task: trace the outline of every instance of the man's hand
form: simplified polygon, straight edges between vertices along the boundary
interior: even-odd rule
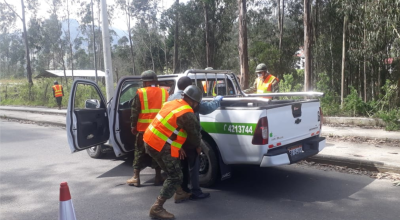
[[[221,101],[223,100],[223,96],[218,95],[218,96],[215,97],[214,100]]]
[[[200,154],[202,150],[202,148],[201,147],[197,147],[196,150],[199,155],[200,155]]]
[[[185,152],[181,147],[180,152],[180,159],[182,160],[186,157],[186,153]]]
[[[132,129],[131,127],[131,133],[134,135],[136,135],[138,132],[136,128],[137,127],[133,127]]]

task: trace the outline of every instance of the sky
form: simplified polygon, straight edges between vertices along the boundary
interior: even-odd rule
[[[38,0],[39,4],[40,4],[40,8],[37,13],[39,18],[45,18],[49,17],[49,13],[47,12],[49,9],[49,2],[51,2],[51,0]],[[112,27],[114,27],[123,30],[127,29],[126,26],[125,18],[122,16],[118,18],[116,17],[112,22]],[[16,10],[19,15],[21,15],[21,1],[11,0],[3,0],[6,1],[9,5],[14,5]],[[175,1],[176,0],[160,0],[160,5],[165,9],[169,8]],[[22,25],[21,21],[17,18],[16,25],[16,29],[22,29]],[[113,5],[115,1],[113,0],[106,0],[108,6],[109,5]],[[29,19],[31,15],[27,13],[26,16],[26,20],[30,20]],[[98,17],[96,8],[94,11],[95,13],[94,18]],[[71,19],[75,19],[80,20],[75,16],[70,16]],[[184,3],[188,1],[189,0],[180,0],[180,3]],[[79,6],[75,6],[75,11],[76,9]],[[74,12],[70,13],[74,15]]]

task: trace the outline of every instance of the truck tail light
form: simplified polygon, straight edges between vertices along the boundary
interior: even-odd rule
[[[322,130],[323,118],[323,114],[322,109],[323,108],[319,107],[319,114],[318,118],[319,116],[320,126],[320,130]]]
[[[268,127],[268,121],[267,117],[262,117],[264,118],[260,118],[257,124],[257,126],[255,130],[252,142],[253,145],[264,145],[268,143],[269,130]]]

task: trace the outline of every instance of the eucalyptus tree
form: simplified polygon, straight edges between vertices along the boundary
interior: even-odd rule
[[[247,28],[246,14],[247,12],[246,4],[246,0],[238,0],[239,22],[239,44],[238,46],[240,62],[240,69],[241,79],[240,81],[242,90],[243,89],[247,89],[249,86],[249,66],[248,61]]]
[[[23,28],[23,34],[25,49],[26,66],[26,70],[28,82],[31,86],[33,85],[32,76],[32,72],[30,58],[29,46],[28,39],[28,35],[26,27],[26,23],[25,14],[26,16],[25,9],[25,5],[24,0],[21,0],[21,6],[22,12],[20,16],[15,10],[15,8],[9,4],[8,4],[6,0],[3,0],[4,4],[3,6],[7,6],[9,10],[5,15],[9,14],[9,11],[13,13],[15,17],[17,17],[21,20]],[[29,0],[27,6],[29,10],[35,11],[35,10],[38,5],[37,0]],[[3,13],[2,16],[4,16]]]
[[[144,18],[152,13],[156,13],[155,10],[157,6],[158,0],[143,0],[139,1],[131,0],[117,0],[116,2],[117,6],[122,12],[125,17],[128,32],[128,36],[130,47],[130,55],[132,66],[132,74],[135,75],[140,74],[136,72],[135,63],[135,59],[136,53],[134,49],[135,47],[133,40],[133,32],[132,28],[135,24],[134,20],[146,19]]]

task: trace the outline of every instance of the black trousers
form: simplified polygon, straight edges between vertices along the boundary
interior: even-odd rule
[[[58,106],[61,106],[62,100],[62,96],[58,97],[56,97],[56,101]]]
[[[191,150],[187,149],[184,148],[186,154],[186,158],[183,160],[181,160],[182,171],[183,175],[183,181],[181,185],[182,189],[187,192],[192,192],[192,193],[197,195],[202,193],[202,192],[199,185],[199,156],[196,150],[195,149]],[[188,186],[189,182],[191,183],[192,189],[190,190]]]

